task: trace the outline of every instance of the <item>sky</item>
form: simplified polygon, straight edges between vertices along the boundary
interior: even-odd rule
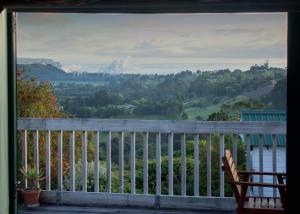
[[[195,70],[240,69],[245,70],[255,64],[263,64],[267,59],[272,67],[286,67],[287,57],[287,13],[266,13],[262,14],[248,13],[241,14],[237,13],[216,14],[90,14],[30,13],[17,13],[17,57],[34,58],[47,58],[60,62],[64,70],[68,72],[75,71],[98,72],[113,68],[123,73],[174,73],[186,70],[197,71]]]

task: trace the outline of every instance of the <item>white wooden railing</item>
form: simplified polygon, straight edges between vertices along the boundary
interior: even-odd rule
[[[245,155],[243,154],[237,154],[237,144],[238,136],[242,134],[245,136],[246,146],[247,167],[249,168],[250,138],[250,134],[271,134],[273,142],[273,163],[276,171],[276,135],[282,134],[286,135],[286,124],[283,122],[250,122],[228,121],[209,121],[205,122],[191,121],[138,120],[108,119],[42,119],[20,118],[17,124],[18,129],[22,134],[22,165],[27,168],[27,131],[34,132],[34,164],[39,171],[39,131],[46,131],[46,158],[45,162],[46,176],[46,183],[45,190],[51,191],[51,136],[52,131],[58,132],[57,149],[57,187],[58,191],[63,191],[63,133],[69,133],[70,147],[70,191],[75,192],[75,171],[75,132],[82,132],[82,152],[81,156],[82,164],[82,192],[87,192],[87,137],[90,132],[94,132],[94,177],[95,183],[94,188],[94,192],[99,192],[99,132],[106,132],[106,143],[107,193],[111,195],[111,182],[112,178],[111,169],[112,162],[111,157],[111,147],[112,133],[115,132],[119,133],[119,161],[118,193],[124,193],[124,133],[129,132],[131,136],[130,149],[130,183],[131,194],[136,194],[136,179],[135,161],[136,133],[143,133],[143,195],[148,195],[148,149],[149,133],[155,133],[156,137],[156,150],[155,155],[156,163],[161,163],[161,133],[168,134],[168,195],[173,197],[173,144],[174,134],[181,134],[181,157],[180,161],[181,181],[181,198],[186,197],[186,134],[193,134],[194,138],[194,196],[199,198],[199,135],[206,136],[207,145],[206,152],[207,165],[206,180],[207,188],[205,197],[212,197],[211,185],[211,135],[217,132],[220,136],[219,157],[220,166],[219,170],[220,178],[220,197],[224,197],[224,173],[221,168],[222,158],[224,151],[224,138],[225,134],[233,134],[232,150],[234,158],[237,162],[237,155]],[[156,164],[156,196],[161,196],[161,164]],[[263,150],[260,149],[259,163],[263,166]],[[261,146],[264,141],[260,141]]]

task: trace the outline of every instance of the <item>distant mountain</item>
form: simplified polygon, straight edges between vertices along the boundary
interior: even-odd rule
[[[17,58],[17,64],[36,64],[47,65],[49,64],[54,66],[58,68],[62,68],[62,66],[60,62],[55,61],[51,59],[43,58]]]
[[[25,79],[29,79],[33,77],[39,80],[56,81],[78,81],[82,82],[83,81],[87,82],[102,81],[106,79],[107,78],[118,78],[117,70],[115,70],[115,72],[108,73],[108,72],[99,73],[77,72],[78,71],[70,72],[66,72],[62,69],[55,66],[51,64],[41,64],[36,63],[32,64],[19,64],[17,65],[17,69],[22,70],[24,73],[24,77]]]
[[[67,76],[67,73],[63,70],[51,64],[40,64],[37,63],[33,64],[18,64],[17,67],[20,70],[24,71],[24,77],[27,78],[35,77],[36,78],[39,80],[59,80]]]

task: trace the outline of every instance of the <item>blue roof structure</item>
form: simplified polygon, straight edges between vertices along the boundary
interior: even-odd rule
[[[241,114],[240,120],[243,121],[276,121],[281,122],[279,121],[285,122],[286,120],[286,111],[280,110],[242,110],[240,116]],[[277,135],[277,146],[285,146],[286,144],[286,140],[284,135]],[[265,134],[264,137],[264,146],[272,146],[272,138],[270,134]],[[258,146],[259,144],[259,136],[257,135],[251,135],[251,145],[254,146]]]

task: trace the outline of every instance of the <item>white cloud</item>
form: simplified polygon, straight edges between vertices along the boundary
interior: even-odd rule
[[[63,66],[63,70],[67,72],[78,71],[82,71],[81,68],[82,70],[82,66],[80,65],[74,64],[70,64],[72,65]]]

